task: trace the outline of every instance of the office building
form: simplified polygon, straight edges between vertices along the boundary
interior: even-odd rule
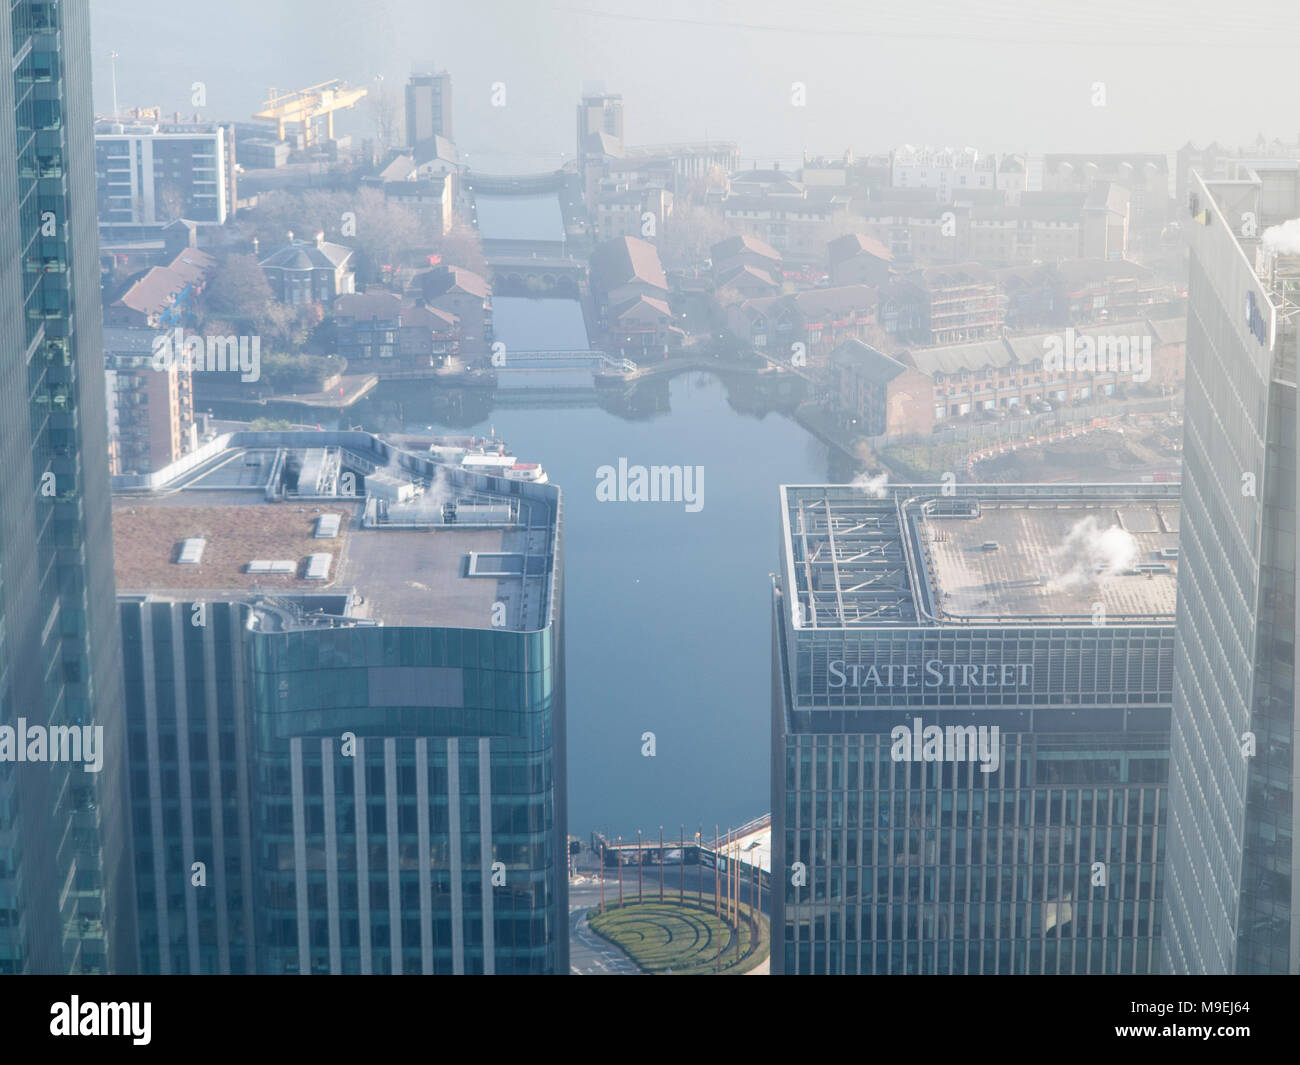
[[[773,974],[1034,974],[1141,973],[1157,971],[1179,510],[1177,485],[980,485],[782,487],[781,567],[774,579],[772,749]]]
[[[1183,453],[1184,513],[1173,696],[1165,970],[1177,973],[1300,973],[1300,856],[1293,846],[1297,790],[1295,691],[1296,435],[1296,325],[1300,304],[1300,247],[1265,228],[1245,224],[1277,209],[1266,201],[1274,190],[1247,168],[1224,181],[1206,181],[1193,172],[1183,216],[1191,245]]]
[[[438,136],[450,141],[454,141],[451,76],[448,72],[433,73],[431,62],[427,72],[412,73],[405,88],[406,145],[414,149]]]
[[[148,476],[118,478],[114,513],[127,697],[142,967],[164,973],[518,974],[568,972],[561,517],[559,489],[441,466],[360,432],[244,432],[220,436],[171,467]]]
[[[0,973],[127,973],[135,968],[129,824],[126,818],[120,653],[113,597],[112,543],[93,159],[88,0],[18,1],[0,21],[0,50],[12,58],[11,91],[0,112],[0,313],[0,463],[6,472],[0,507]],[[52,742],[31,746],[32,730],[65,737],[55,760]],[[72,730],[96,745],[96,757],[71,745]]]
[[[212,122],[181,123],[177,115],[172,122],[164,122],[155,110],[140,118],[106,118],[95,123],[95,166],[98,183],[98,218],[103,227],[163,226],[181,217],[202,226],[221,225],[235,212],[236,180],[233,126]]]

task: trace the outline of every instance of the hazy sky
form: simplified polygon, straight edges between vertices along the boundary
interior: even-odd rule
[[[221,0],[93,0],[96,107],[111,110],[110,51],[116,50],[119,103],[188,111],[192,81],[206,82],[209,117],[244,119],[257,109],[268,87],[297,88],[334,77],[398,92],[414,61],[432,59],[453,76],[457,142],[475,169],[520,171],[552,169],[573,152],[575,103],[584,85],[595,81],[624,97],[629,144],[726,138],[739,143],[744,160],[797,162],[800,154],[884,151],[899,144],[967,144],[993,151],[1170,151],[1187,142],[1249,143],[1258,133],[1294,141],[1300,133],[1300,0],[913,0],[776,3],[769,0],[557,0],[352,0]],[[360,136],[374,132],[374,113],[362,107],[339,127]],[[505,83],[505,107],[492,106],[492,85]],[[806,86],[806,106],[790,102],[795,81]],[[1105,106],[1094,106],[1095,83],[1104,84]]]

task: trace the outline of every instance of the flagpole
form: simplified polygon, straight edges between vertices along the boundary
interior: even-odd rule
[[[660,865],[659,901],[662,905],[664,901],[664,869],[665,865],[664,861],[663,842],[663,825],[659,826],[659,867]]]

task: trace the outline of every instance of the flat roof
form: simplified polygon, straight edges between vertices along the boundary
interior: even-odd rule
[[[1037,624],[1172,623],[1176,599],[1179,486],[1166,484],[1040,485],[890,485],[872,482],[860,485],[782,486],[784,577],[795,629]]]
[[[922,519],[922,533],[928,548],[927,571],[939,618],[1091,615],[1172,617],[1175,609],[1177,560],[1160,557],[1160,550],[1178,547],[1178,532],[1163,528],[1155,505],[1073,504],[1031,504],[1008,502],[981,506],[977,517],[957,517],[934,514]],[[1141,564],[1163,568],[1133,572]]]
[[[474,196],[475,213],[480,237],[485,241],[548,242],[560,243],[565,240],[565,230],[562,210],[558,192],[535,194],[501,194],[483,191],[476,188]]]
[[[559,492],[554,486],[519,484],[434,463],[426,457],[400,452],[367,433],[327,432],[230,433],[157,475],[145,490],[118,483],[113,502],[116,582],[120,593],[170,599],[245,599],[335,594],[347,603],[345,621],[391,625],[537,631],[549,624]],[[340,453],[343,472],[353,474],[356,493],[299,497],[286,490],[279,472],[328,447]],[[365,476],[390,473],[417,486],[419,493],[410,504],[396,505],[365,495]],[[198,536],[207,542],[199,564],[178,564],[180,544]],[[248,573],[249,563],[259,560],[293,560],[292,573]],[[337,537],[323,541],[315,536],[321,517],[338,517]],[[307,579],[312,555],[330,555],[324,579]],[[470,567],[474,555],[506,556],[491,567]],[[451,523],[446,504],[465,510]]]
[[[581,304],[575,299],[511,297],[493,296],[493,337],[506,345],[506,366],[511,352],[522,353],[549,351],[588,351],[590,346]]]

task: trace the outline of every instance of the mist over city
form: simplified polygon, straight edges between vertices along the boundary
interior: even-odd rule
[[[0,973],[61,978],[12,982],[14,1037],[180,1047],[229,1006],[158,978],[182,975],[1129,975],[1086,985],[1068,1025],[1084,1042],[1266,1038],[1288,1019],[1274,985],[1235,977],[1300,975],[1295,679],[1296,358],[1300,303],[1300,7],[1280,0],[749,2],[305,0],[10,0],[11,93],[0,108],[0,211]],[[1014,1014],[1028,1037],[1056,1034],[1053,987],[1035,981]],[[944,1009],[973,1026],[1009,999],[985,979]],[[284,1008],[369,1009],[371,991],[332,984]],[[892,1016],[917,992],[874,985]]]

